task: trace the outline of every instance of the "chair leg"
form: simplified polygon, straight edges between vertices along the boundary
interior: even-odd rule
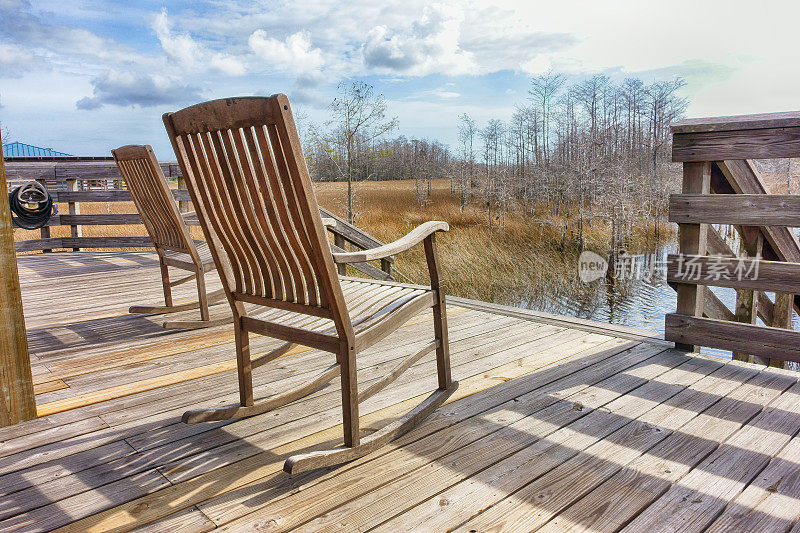
[[[451,379],[445,305],[443,297],[434,308],[434,329],[438,340],[411,357],[415,360],[436,347],[439,387],[425,400],[401,418],[363,439],[359,439],[358,410],[358,394],[356,389],[355,356],[349,356],[350,350],[343,350],[339,357],[341,371],[344,429],[344,446],[325,450],[314,451],[289,457],[284,464],[284,470],[291,474],[347,462],[367,455],[414,428],[449,398],[458,389],[458,382]],[[367,398],[372,392],[369,388],[363,392]]]
[[[240,398],[240,404],[245,407],[253,405],[252,367],[251,366],[249,340],[249,334],[241,325],[241,315],[234,313],[234,320],[235,341],[237,357],[237,364]]]
[[[167,307],[173,307],[173,302],[169,277],[168,265],[166,265],[161,257],[159,257],[160,268],[161,272],[162,283],[164,295],[165,305]]]
[[[201,320],[206,321],[210,320],[209,308],[205,282],[205,275],[202,266],[199,266],[196,271],[196,279]]]
[[[359,416],[357,381],[356,354],[353,346],[343,343],[338,359],[341,371],[340,377],[341,381],[342,403],[344,442],[346,447],[353,447],[358,446],[360,439]]]

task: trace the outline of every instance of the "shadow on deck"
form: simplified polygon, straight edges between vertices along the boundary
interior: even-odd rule
[[[336,382],[297,402],[259,416],[227,423],[183,425],[179,418],[185,409],[229,403],[237,399],[232,330],[228,327],[189,331],[163,331],[159,318],[127,315],[130,304],[160,301],[156,255],[145,252],[85,252],[20,257],[19,265],[40,419],[0,429],[0,530],[95,530],[204,531],[224,526],[232,530],[527,531],[682,529],[789,531],[800,517],[800,385],[794,372],[683,354],[648,332],[449,298],[452,368],[461,385],[451,400],[415,430],[365,458],[344,465],[290,477],[280,469],[287,455],[337,444],[341,436],[338,386]],[[391,422],[436,386],[435,365],[428,357],[361,407],[363,426],[374,429]],[[366,351],[359,362],[359,382],[363,387],[428,339],[431,317],[422,313],[386,340]],[[330,363],[328,354],[306,349],[259,369],[254,375],[255,395],[267,397],[299,383]],[[254,353],[266,352],[277,343],[266,338],[253,339]],[[190,286],[175,297],[192,297]],[[226,304],[211,312],[225,314]]]

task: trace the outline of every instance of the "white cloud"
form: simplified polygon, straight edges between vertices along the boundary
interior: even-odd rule
[[[4,44],[0,43],[0,77],[11,78],[19,77],[24,73],[37,67],[37,62],[41,61],[41,58],[37,57],[31,50],[14,44]]]
[[[0,5],[0,38],[34,53],[38,56],[39,62],[31,70],[44,66],[48,68],[53,64],[68,68],[80,67],[98,60],[111,62],[128,61],[138,56],[134,50],[117,42],[113,39],[102,37],[86,29],[57,23],[50,22],[58,18],[48,14],[43,15],[35,10],[28,0],[1,0]]]
[[[185,69],[192,71],[203,71],[208,70],[232,76],[240,76],[246,74],[246,69],[243,63],[237,58],[227,53],[209,51],[206,47],[197,42],[187,33],[176,34],[172,30],[168,17],[167,8],[162,8],[161,12],[154,18],[153,27],[162,48],[169,58]]]
[[[217,53],[212,56],[210,60],[210,66],[212,71],[232,76],[242,76],[246,74],[247,70],[243,63],[237,58],[231,55],[222,53]]]
[[[544,54],[538,54],[534,57],[521,65],[521,70],[529,74],[538,75],[546,73],[552,69],[552,64]]]
[[[164,51],[171,59],[187,67],[193,67],[201,60],[204,53],[202,49],[191,37],[188,33],[174,35],[171,29],[166,8],[162,8],[160,14],[156,16],[153,23],[153,27]]]
[[[268,36],[267,32],[262,29],[257,29],[249,36],[248,45],[258,58],[266,62],[277,70],[282,70],[294,74],[309,74],[319,70],[325,65],[320,48],[312,48],[310,33],[306,31],[300,31],[289,36],[283,41]]]
[[[674,0],[670,3],[639,0],[563,0],[546,4],[516,0],[442,0],[437,5],[424,0],[318,0],[312,9],[294,0],[275,2],[230,0],[185,4],[164,0],[170,14],[145,3],[113,3],[107,0],[70,4],[56,0],[0,0],[0,77],[19,76],[10,83],[3,80],[3,117],[14,131],[45,130],[43,119],[65,125],[61,131],[75,131],[75,102],[85,96],[83,107],[104,106],[102,113],[135,123],[153,116],[137,108],[180,95],[195,98],[287,90],[293,100],[320,107],[333,96],[333,88],[342,78],[365,77],[399,106],[413,97],[416,105],[395,109],[404,128],[453,130],[458,112],[470,112],[478,120],[507,117],[524,97],[527,76],[551,69],[577,76],[603,71],[614,79],[637,74],[647,81],[680,75],[689,81],[685,93],[692,100],[688,113],[695,116],[795,109],[800,85],[800,65],[794,44],[800,2],[779,0],[757,10],[744,0]],[[84,136],[102,139],[95,126],[84,128]],[[320,110],[314,120],[324,120],[326,114]],[[487,106],[486,93],[494,95]],[[170,77],[154,78],[152,72]]]
[[[452,75],[475,73],[477,68],[471,53],[462,49],[459,44],[462,23],[464,19],[463,11],[457,6],[439,4],[433,4],[425,7],[421,18],[404,31],[391,29],[385,25],[377,25],[370,30],[362,48],[364,63],[367,67],[382,72],[393,72],[416,76],[422,76],[433,73]]]

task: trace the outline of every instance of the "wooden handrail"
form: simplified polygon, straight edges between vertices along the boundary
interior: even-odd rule
[[[797,157],[800,152],[800,112],[692,119],[672,124],[673,142],[672,154],[674,162],[696,162],[730,160],[783,158]]]
[[[800,332],[792,331],[792,309],[800,310],[800,244],[791,228],[800,225],[800,195],[770,195],[764,181],[748,159],[800,157],[800,112],[774,114],[687,120],[673,124],[673,161],[684,163],[683,194],[672,195],[670,202],[670,220],[679,224],[679,257],[672,256],[667,279],[678,291],[677,312],[666,316],[665,337],[685,349],[696,349],[700,346],[733,350],[733,358],[784,367],[785,361],[799,361]],[[729,224],[735,228],[749,257],[745,259],[734,258],[711,224]],[[721,279],[708,273],[708,268],[727,271],[736,266],[758,270],[758,279]],[[736,311],[729,310],[707,289],[708,285],[734,287],[737,293]],[[681,269],[674,263],[690,261],[705,274],[699,277]],[[775,291],[776,301],[772,302],[763,291]],[[765,319],[766,327],[755,324],[757,315]]]

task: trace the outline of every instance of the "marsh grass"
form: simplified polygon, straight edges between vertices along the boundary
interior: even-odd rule
[[[395,240],[423,222],[430,220],[442,220],[449,223],[451,230],[438,239],[447,294],[512,305],[521,305],[541,299],[545,295],[577,296],[586,289],[577,276],[578,244],[569,238],[562,239],[562,220],[539,216],[534,220],[517,213],[507,218],[504,230],[489,229],[487,215],[481,207],[469,206],[462,212],[457,197],[451,194],[448,180],[434,180],[428,205],[421,207],[416,199],[413,180],[359,183],[359,203],[362,207],[355,221],[357,225],[383,242]],[[428,279],[423,247],[416,248],[397,256],[395,265],[400,281],[423,283]],[[635,228],[629,252],[652,250],[675,235],[670,226],[661,225],[659,239],[655,239],[655,227],[642,225]],[[328,182],[317,184],[316,191],[318,203],[336,213],[343,215],[344,184]],[[585,248],[607,254],[611,231],[607,224],[596,222],[584,230]]]

